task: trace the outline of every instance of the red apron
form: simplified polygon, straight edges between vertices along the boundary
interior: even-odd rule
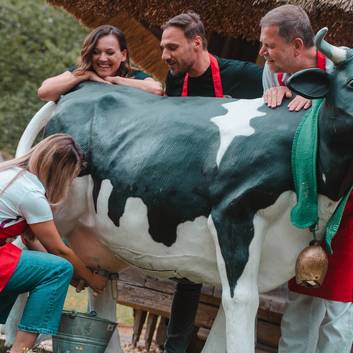
[[[6,243],[6,239],[15,237],[20,234],[23,233],[27,226],[26,220],[22,220],[10,226],[6,227],[6,224],[14,220],[9,220],[1,223],[0,226],[0,292],[2,291],[8,282],[15,271],[16,268],[21,255],[21,249],[10,243]]]
[[[217,60],[213,55],[209,54],[211,71],[213,83],[214,87],[215,97],[219,98],[223,98],[224,97],[221,79],[219,65]],[[188,90],[189,76],[187,72],[184,79],[184,80],[181,97],[182,96],[188,96]]]
[[[303,287],[296,284],[295,279],[290,280],[289,285],[289,289],[295,292],[326,299],[344,302],[353,302],[353,191],[350,195],[345,208],[339,229],[332,242],[333,255],[328,255],[328,271],[322,286],[319,288],[312,289]]]
[[[316,67],[322,70],[326,71],[326,58],[319,50],[317,53],[317,60]],[[283,73],[281,72],[277,74],[277,78],[280,86],[285,86],[285,84],[283,81]]]

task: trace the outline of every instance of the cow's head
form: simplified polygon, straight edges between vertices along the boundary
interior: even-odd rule
[[[319,148],[318,152],[319,156],[318,170],[319,182],[318,186],[321,193],[328,196],[332,199],[337,199],[346,193],[352,184],[353,180],[353,142],[352,138],[353,130],[353,50],[348,48],[339,48],[329,44],[323,39],[327,32],[327,28],[322,28],[315,37],[315,43],[318,49],[335,64],[332,71],[328,72],[318,69],[307,69],[296,73],[292,75],[288,83],[288,87],[295,92],[310,99],[325,98],[325,104],[321,105],[319,123]]]
[[[333,62],[335,66],[332,72],[325,72],[319,69],[308,69],[300,71],[292,75],[288,83],[288,87],[295,92],[309,99],[314,99],[326,97],[328,103],[343,112],[353,115],[353,50],[349,48],[337,47],[330,44],[323,39],[329,29],[323,28],[315,35],[315,43],[317,48],[329,59]]]

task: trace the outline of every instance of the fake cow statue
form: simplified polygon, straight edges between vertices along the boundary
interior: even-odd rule
[[[122,268],[122,261],[159,278],[186,278],[194,282],[222,284],[222,306],[203,352],[212,353],[254,353],[254,317],[258,307],[258,293],[270,290],[280,285],[293,276],[296,257],[312,238],[309,231],[291,226],[289,214],[296,202],[291,169],[291,148],[294,134],[305,112],[290,113],[285,104],[274,110],[267,109],[262,99],[242,100],[192,97],[180,98],[158,97],[131,88],[88,82],[61,98],[46,128],[46,134],[65,132],[71,134],[84,150],[89,165],[83,175],[76,180],[69,199],[55,217],[61,232],[90,267],[115,272]],[[316,37],[316,46],[336,64],[334,72],[326,73],[317,69],[307,69],[292,76],[290,88],[306,97],[315,98],[326,97],[319,113],[319,133],[317,178],[319,197],[319,234],[323,234],[324,228],[338,201],[352,184],[353,148],[353,50],[330,46],[323,38],[328,29],[322,29]],[[24,152],[33,141],[41,125],[47,122],[53,103],[27,129],[20,143],[20,152]],[[97,303],[96,310],[104,309],[105,304]]]

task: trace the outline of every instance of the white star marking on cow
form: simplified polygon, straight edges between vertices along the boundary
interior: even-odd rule
[[[220,131],[220,145],[216,160],[218,168],[224,154],[235,136],[248,136],[254,133],[255,131],[250,125],[250,121],[252,118],[265,116],[266,114],[257,109],[264,105],[262,97],[257,99],[248,100],[244,99],[229,103],[224,104],[223,106],[228,112],[224,115],[218,116],[211,119],[212,122],[217,125]]]

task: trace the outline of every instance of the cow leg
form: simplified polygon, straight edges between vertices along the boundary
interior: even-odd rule
[[[95,311],[99,317],[112,321],[117,321],[116,312],[116,300],[113,298],[111,286],[111,282],[110,280],[103,292],[97,296],[94,296],[91,289],[88,289],[88,312]],[[115,330],[109,343],[104,353],[123,353],[120,343],[120,338],[117,330]]]
[[[205,345],[201,353],[226,353],[226,324],[224,311],[222,305],[220,305],[218,312],[209,334],[206,341]]]
[[[218,235],[213,219],[213,214],[208,223],[216,245],[217,263],[222,285],[222,304],[224,309],[226,321],[226,341],[227,353],[255,353],[255,320],[259,302],[259,298],[257,284],[257,278],[262,246],[265,223],[260,217],[255,216],[252,223],[244,219],[236,225],[231,219],[218,218],[222,225],[218,228],[230,233],[225,236],[233,241],[234,237],[237,241],[233,245],[232,249],[228,249],[228,257],[224,258],[219,241],[226,240],[224,233],[223,238]],[[241,271],[240,275],[233,285],[229,279],[233,274],[228,271]],[[246,242],[251,231],[253,231],[249,246]],[[237,234],[238,238],[233,234],[239,229],[239,234]],[[239,268],[233,269],[234,264]]]

